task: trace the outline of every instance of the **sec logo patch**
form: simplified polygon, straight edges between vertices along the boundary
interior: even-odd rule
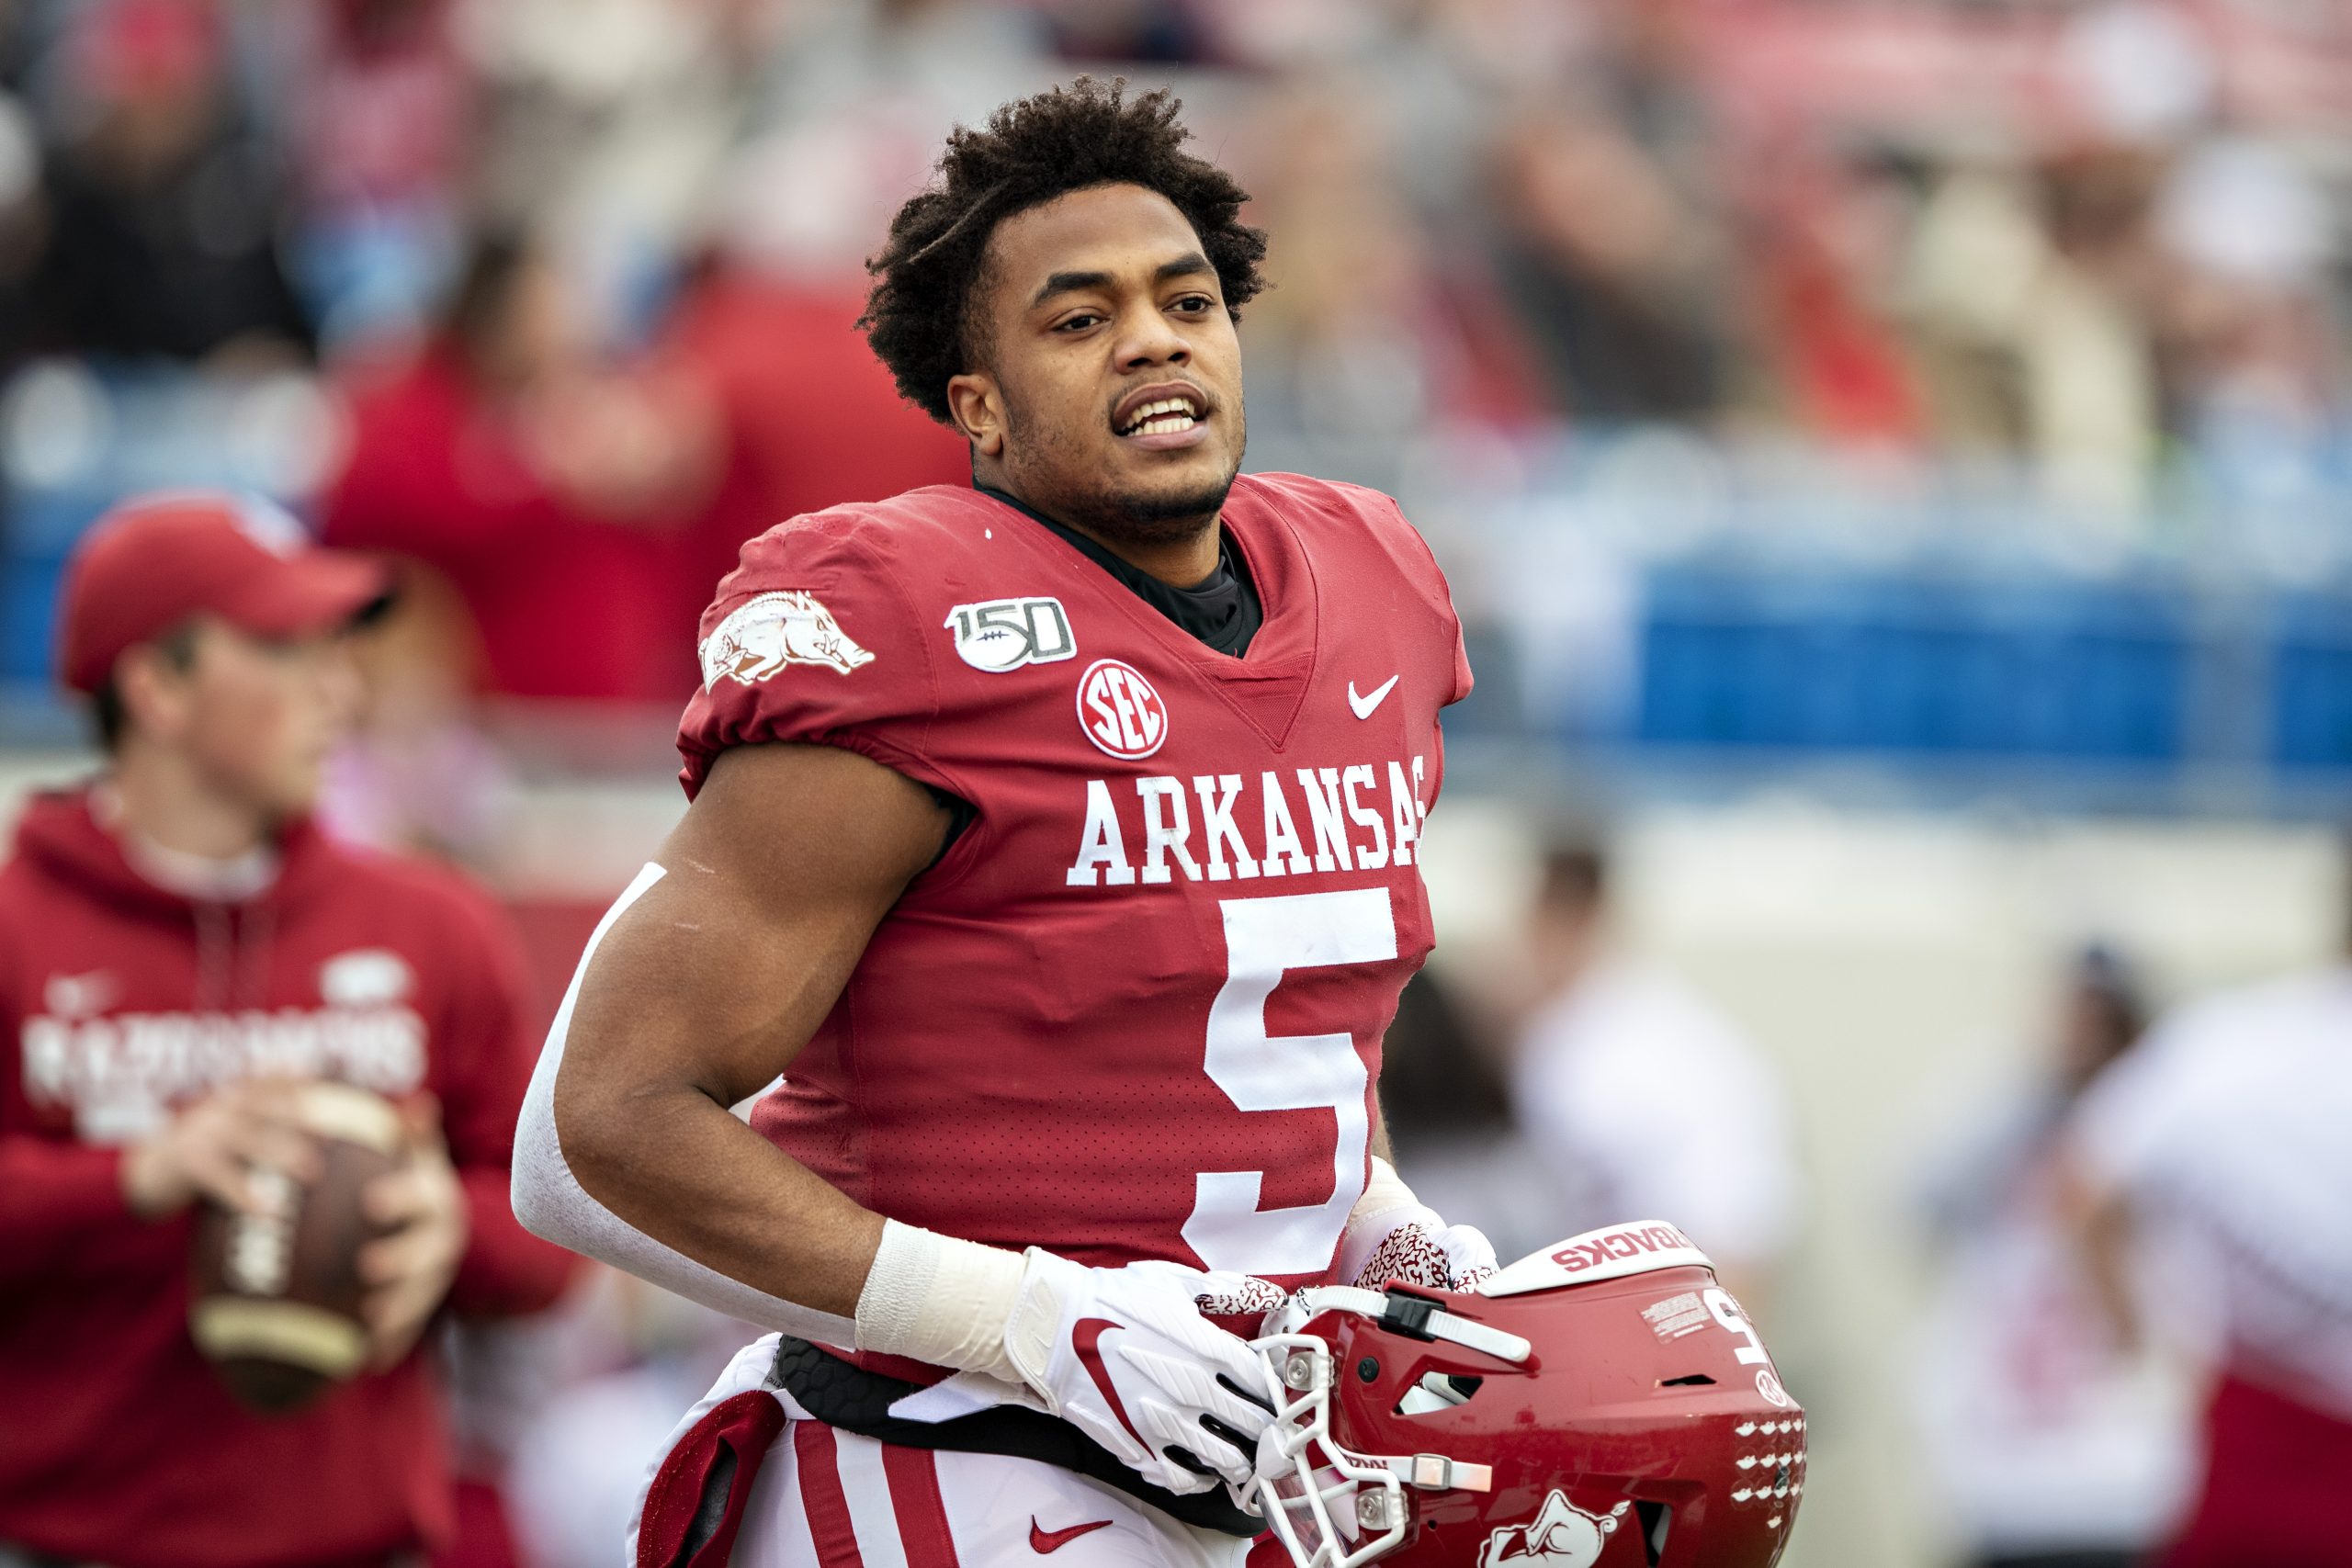
[[[1104,659],[1089,665],[1078,684],[1077,716],[1089,739],[1104,753],[1125,760],[1138,760],[1154,754],[1165,740],[1169,727],[1168,712],[1159,694],[1141,673],[1119,660]]]

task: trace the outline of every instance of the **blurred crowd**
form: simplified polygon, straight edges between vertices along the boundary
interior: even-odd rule
[[[2118,4],[1824,5],[1815,0],[17,0],[0,9],[0,351],[17,371],[6,417],[12,491],[54,489],[111,395],[117,443],[140,437],[127,390],[167,381],[277,393],[268,488],[311,511],[328,536],[413,562],[412,650],[463,649],[407,678],[394,708],[430,709],[451,688],[539,698],[675,699],[692,617],[742,538],[789,513],[964,475],[958,447],[899,402],[854,333],[865,256],[950,125],[1082,69],[1177,83],[1207,144],[1255,193],[1278,287],[1250,311],[1252,414],[1268,458],[1311,445],[1326,468],[1442,432],[1539,438],[1668,426],[1730,449],[1878,475],[2020,474],[2041,501],[2130,529],[2177,493],[2297,495],[2343,478],[2352,22],[2335,6],[2120,0]],[[264,410],[230,399],[218,448],[247,442]],[[19,518],[9,565],[62,555]]]

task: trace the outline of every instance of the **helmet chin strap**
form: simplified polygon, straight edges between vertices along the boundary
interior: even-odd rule
[[[1314,1287],[1297,1292],[1293,1299],[1294,1307],[1304,1311],[1297,1323],[1327,1310],[1347,1311],[1379,1322],[1391,1331],[1419,1340],[1449,1342],[1515,1365],[1526,1362],[1533,1349],[1527,1339],[1450,1312],[1438,1298],[1399,1292],[1375,1291],[1351,1286]]]

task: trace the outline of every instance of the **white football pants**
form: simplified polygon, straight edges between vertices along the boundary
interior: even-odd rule
[[[906,1448],[844,1432],[810,1418],[788,1395],[771,1389],[788,1418],[757,1473],[732,1554],[733,1568],[1243,1568],[1252,1542],[1179,1522],[1136,1497],[1057,1466],[1004,1455]],[[774,1362],[777,1336],[768,1334],[740,1351],[702,1400],[684,1417],[657,1454],[632,1511],[626,1565],[636,1562],[637,1528],[652,1474],[677,1442],[709,1410],[727,1398],[762,1387]]]

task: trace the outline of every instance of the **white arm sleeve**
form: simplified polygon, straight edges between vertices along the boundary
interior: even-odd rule
[[[662,866],[649,863],[603,917],[592,935],[557,1013],[526,1098],[517,1128],[512,1168],[511,1204],[519,1222],[537,1235],[632,1273],[729,1316],[802,1337],[844,1347],[855,1344],[853,1320],[783,1300],[712,1269],[628,1224],[585,1191],[564,1161],[554,1108],[554,1094],[569,1027],[585,973],[605,934],[629,907],[666,874]]]

